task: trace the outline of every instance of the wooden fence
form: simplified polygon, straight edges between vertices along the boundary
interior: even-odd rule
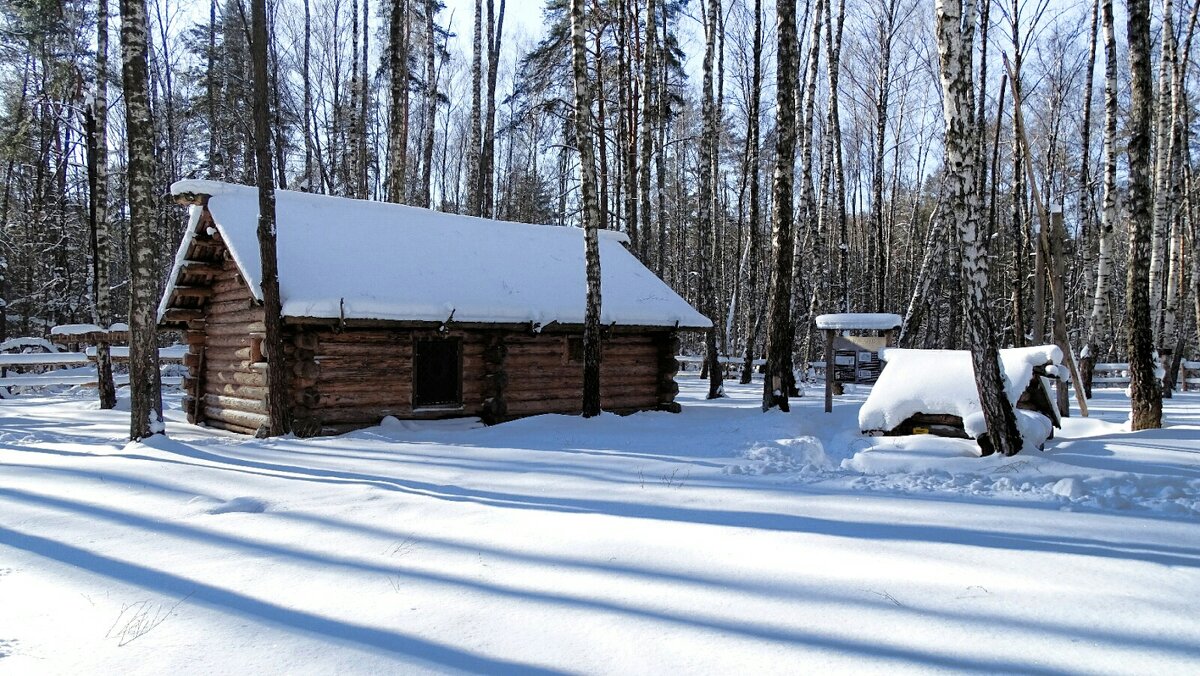
[[[96,359],[95,348],[90,348],[84,352],[50,352],[7,354],[0,354],[0,388],[57,386],[62,385],[96,385],[97,378],[94,371],[79,373],[80,367],[92,367]],[[166,364],[181,364],[187,346],[171,346],[159,350],[160,366]],[[128,363],[128,347],[111,347],[113,363]],[[180,385],[182,378],[174,376],[163,376],[163,383],[169,385]],[[114,382],[118,385],[127,384],[128,374],[114,374]],[[13,368],[23,369],[21,373],[8,373]]]

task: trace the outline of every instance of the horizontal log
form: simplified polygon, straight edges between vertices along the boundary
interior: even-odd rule
[[[204,393],[245,399],[257,401],[265,401],[269,389],[265,386],[257,386],[215,382],[211,380],[207,380],[204,385]]]
[[[212,285],[215,293],[238,292],[242,293],[249,297],[250,293],[249,287],[237,276],[226,273],[222,273],[219,279],[214,280]]]
[[[203,318],[204,314],[203,310],[198,309],[170,308],[164,314],[163,319],[164,323],[184,323]]]
[[[254,429],[216,419],[206,419],[202,421],[205,426],[213,428],[245,435],[254,436],[257,432],[257,428]]]
[[[266,375],[264,371],[219,370],[206,373],[206,379],[218,383],[243,385],[261,387],[266,385]]]
[[[203,346],[206,341],[206,333],[201,331],[184,331],[182,334],[184,342],[190,346]]]
[[[222,373],[251,373],[259,370],[253,369],[248,361],[241,359],[228,358],[224,356],[209,353],[206,359],[205,370],[205,377],[213,377],[213,374]]]
[[[254,430],[246,433],[253,434],[259,427],[268,425],[268,419],[266,415],[206,405],[203,408],[205,422],[209,423],[214,421],[238,426],[246,430]]]
[[[243,309],[233,310],[212,311],[211,305],[208,320],[209,326],[239,324],[256,324],[261,325],[265,318],[264,311],[261,307],[254,307],[243,304]]]
[[[243,287],[225,291],[214,292],[209,299],[210,303],[247,302],[249,302],[252,297],[248,289]]]
[[[217,361],[243,361],[248,362],[251,356],[251,350],[249,346],[241,347],[222,345],[214,345],[210,344],[206,346],[206,354],[208,358]]]
[[[208,316],[210,322],[217,315],[222,315],[244,311],[256,307],[253,300],[240,300],[211,303],[207,306]]]
[[[181,270],[184,274],[199,276],[214,276],[222,274],[224,270],[222,266],[210,262],[189,260],[183,263]]]
[[[411,343],[394,343],[380,344],[358,343],[332,343],[321,340],[314,352],[320,357],[348,357],[361,359],[380,358],[401,358],[410,359],[412,354]]]
[[[505,400],[509,402],[515,402],[562,398],[582,397],[583,387],[546,388],[539,390],[505,390],[504,395]],[[659,391],[656,383],[645,383],[645,384],[626,386],[608,386],[602,385],[601,398],[612,397],[635,397],[641,399],[658,399]]]
[[[210,348],[224,348],[233,347],[238,348],[250,345],[251,337],[248,333],[232,333],[230,334],[211,334],[206,342],[206,346]]]
[[[207,327],[206,332],[209,336],[229,336],[234,335],[245,336],[254,333],[261,333],[265,332],[265,325],[260,316],[256,321],[223,322],[213,323]]]
[[[266,414],[267,410],[266,402],[262,400],[251,399],[213,394],[205,394],[204,401],[206,408],[210,407],[222,409],[253,413]]]
[[[521,402],[508,402],[508,414],[515,416],[531,415],[545,413],[555,413],[576,414],[582,410],[582,397],[575,398],[555,399]],[[606,410],[647,410],[656,408],[660,403],[655,399],[637,398],[612,398],[606,399],[602,397],[602,408]]]
[[[213,295],[213,291],[210,287],[204,286],[175,286],[171,292],[176,296],[182,298],[196,298],[207,299]]]
[[[353,408],[388,408],[409,409],[412,404],[410,392],[400,393],[376,392],[328,392],[322,391],[318,402],[314,408],[322,417],[325,409]]]
[[[313,414],[325,424],[348,423],[364,423],[375,424],[384,417],[391,415],[402,418],[410,416],[412,412],[410,408],[397,406],[367,406],[333,407],[320,406]]]

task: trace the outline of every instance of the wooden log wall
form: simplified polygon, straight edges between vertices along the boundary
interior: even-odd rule
[[[376,424],[385,416],[414,419],[478,416],[490,423],[541,413],[578,413],[582,399],[582,365],[570,359],[569,337],[563,334],[521,334],[509,331],[468,330],[440,332],[429,330],[345,329],[290,326],[286,342],[294,431],[301,436],[336,434]],[[614,336],[605,341],[602,369],[602,404],[608,411],[625,412],[650,409],[679,410],[673,400],[678,390],[673,378],[677,364],[673,358],[679,344],[672,333]],[[462,341],[462,407],[413,408],[413,348],[417,339],[450,339]]]
[[[203,331],[203,351],[195,370],[189,367],[189,373],[197,374],[189,391],[196,400],[197,420],[214,427],[247,434],[255,434],[268,423],[266,401],[267,394],[266,365],[252,363],[252,341],[265,333],[263,309],[253,301],[249,287],[241,277],[233,261],[226,256],[213,276],[209,301],[205,307]]]
[[[329,328],[290,327],[288,355],[293,403],[293,427],[298,435],[335,434],[377,424],[385,416],[408,418],[434,418],[484,415],[485,385],[484,374],[487,370],[484,353],[491,336],[483,332],[450,332],[374,329],[350,329],[339,331]],[[423,338],[461,340],[463,372],[461,408],[447,407],[413,410],[413,341]]]
[[[506,361],[507,385],[504,394],[508,418],[545,413],[579,413],[582,405],[582,363],[570,359],[569,336],[560,334],[514,335],[505,337],[508,349]],[[601,368],[601,404],[605,411],[626,412],[658,408],[660,401],[660,347],[652,334],[613,335],[603,342]]]

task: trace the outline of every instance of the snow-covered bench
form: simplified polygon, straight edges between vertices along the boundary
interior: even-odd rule
[[[954,350],[921,350],[888,348],[880,355],[888,364],[859,413],[860,428],[865,434],[886,435],[929,434],[977,439],[985,432],[970,352]],[[1042,346],[1000,350],[1001,371],[1004,377],[1006,394],[1017,413],[1018,425],[1027,444],[1040,448],[1061,423],[1050,381],[1057,378],[1061,368],[1062,353],[1057,346]]]

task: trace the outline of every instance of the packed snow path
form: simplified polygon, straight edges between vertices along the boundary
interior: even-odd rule
[[[1094,400],[1098,420],[1071,419],[1044,454],[978,459],[970,442],[924,438],[866,440],[856,432],[862,389],[840,398],[827,416],[819,396],[802,400],[791,415],[757,413],[758,388],[728,385],[732,398],[708,403],[694,375],[686,375],[680,399],[686,412],[592,419],[548,415],[484,429],[467,423],[391,424],[333,439],[254,441],[185,425],[174,398],[169,439],[126,445],[127,412],[99,412],[85,395],[0,400],[0,673],[736,673],[977,671],[1036,673],[1196,673],[1200,650],[1200,396],[1185,394],[1167,402],[1167,429],[1130,435],[1120,429],[1128,405],[1116,391]]]

